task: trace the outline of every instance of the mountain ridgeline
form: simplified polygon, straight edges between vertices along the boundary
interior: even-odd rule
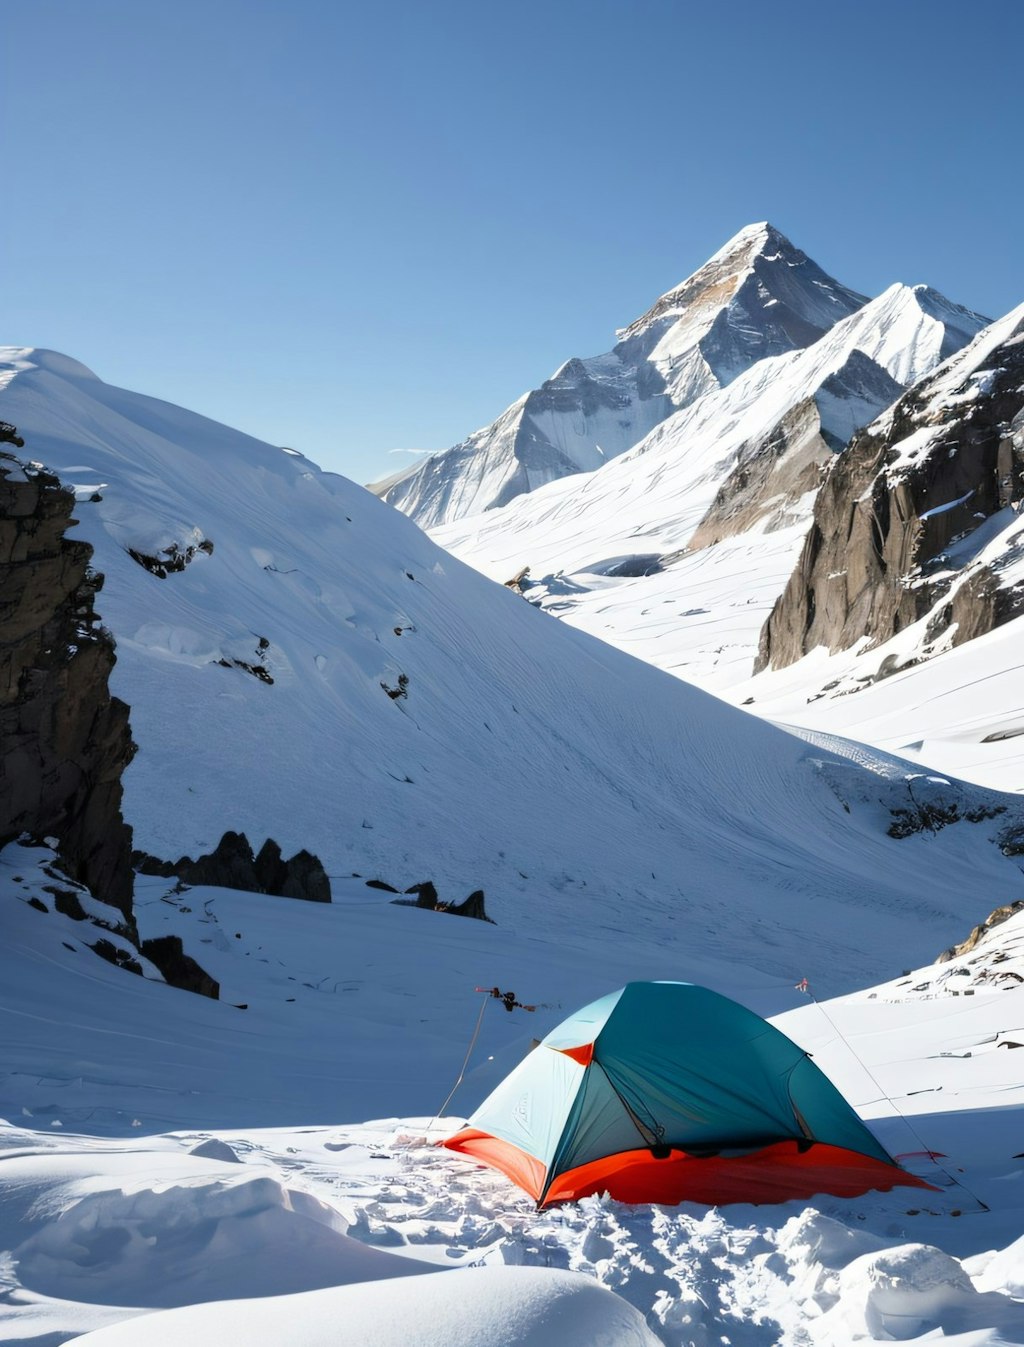
[[[918,623],[917,641],[901,655],[891,654],[877,666],[880,677],[980,636],[1024,612],[1024,523],[1018,515],[1024,495],[1024,305],[983,332],[969,347],[912,388],[885,414],[857,436],[833,465],[817,496],[813,520],[795,570],[763,629],[757,669],[785,667],[822,645],[831,651],[845,650],[866,639],[873,649]]]
[[[561,477],[594,470],[628,450],[675,411],[728,384],[756,361],[808,346],[866,302],[864,297],[839,284],[766,222],[744,229],[693,275],[658,299],[646,313],[619,332],[617,344],[605,355],[567,360],[540,388],[525,394],[491,424],[445,452],[434,455],[370,489],[428,529],[502,505]]]
[[[762,708],[763,691],[747,686],[759,657],[762,628],[797,567],[820,489],[854,436],[988,327],[989,320],[923,284],[895,283],[869,301],[833,280],[768,225],[745,229],[689,280],[666,295],[622,337],[625,342],[655,341],[648,353],[661,373],[674,407],[636,443],[599,466],[549,481],[479,513],[481,504],[491,461],[479,446],[460,461],[441,455],[428,466],[434,486],[447,482],[450,523],[432,525],[417,505],[400,503],[446,548],[496,581],[515,581],[517,592],[553,615],[721,696],[743,688],[739,701]]]

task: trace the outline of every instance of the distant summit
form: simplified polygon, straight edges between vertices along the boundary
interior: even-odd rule
[[[781,312],[768,315],[771,327],[791,326],[788,349],[808,344],[808,327],[815,329],[811,341],[832,326],[837,320],[865,304],[867,298],[839,284],[768,222],[760,222],[741,229],[696,272],[660,297],[644,315],[617,334],[623,339],[639,336],[657,323],[710,312],[715,314],[739,296],[741,306],[761,311],[781,306]]]
[[[710,391],[725,386],[759,360],[806,347],[866,303],[866,299],[833,279],[768,223],[746,226],[695,273],[660,297],[642,316],[618,333],[619,341],[606,355],[568,360],[540,388],[525,394],[491,424],[445,452],[434,454],[370,489],[427,528],[503,506],[512,499],[565,476],[592,471],[627,451],[669,416]]]

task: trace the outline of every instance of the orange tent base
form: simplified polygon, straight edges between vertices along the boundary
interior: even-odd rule
[[[441,1144],[500,1170],[543,1207],[605,1192],[622,1203],[675,1205],[687,1201],[708,1205],[777,1203],[823,1193],[851,1198],[872,1190],[888,1191],[898,1186],[932,1189],[931,1185],[899,1167],[841,1148],[819,1143],[802,1150],[795,1141],[783,1141],[748,1154],[695,1157],[674,1148],[666,1159],[655,1159],[646,1148],[601,1158],[556,1176],[544,1192],[545,1165],[513,1145],[475,1129],[467,1129]]]
[[[541,1196],[546,1175],[546,1167],[543,1162],[531,1156],[512,1144],[477,1129],[467,1128],[452,1137],[437,1144],[466,1155],[502,1172],[515,1184],[536,1200]]]

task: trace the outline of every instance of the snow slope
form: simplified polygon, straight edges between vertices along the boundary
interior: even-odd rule
[[[632,1307],[582,1274],[543,1268],[529,1269],[490,1268],[432,1279],[425,1284],[383,1287],[376,1283],[271,1300],[237,1302],[179,1310],[147,1320],[143,1329],[151,1347],[176,1347],[186,1340],[195,1347],[219,1347],[234,1334],[249,1341],[288,1343],[295,1347],[380,1347],[452,1347],[578,1347],[659,1347],[659,1341]],[[77,1339],[85,1347],[134,1347],[140,1325],[130,1322]]]
[[[593,471],[628,450],[672,412],[729,383],[758,360],[806,346],[866,301],[838,283],[766,222],[744,228],[695,273],[661,297],[643,316],[618,333],[619,343],[606,355],[567,361],[540,389],[524,394],[494,422],[447,451],[431,456],[370,489],[428,529],[497,507],[567,475]]]
[[[109,387],[62,356],[10,351],[0,415],[18,425],[27,446],[79,489],[81,528],[107,581],[98,607],[119,643],[111,689],[129,703],[139,752],[125,777],[125,810],[141,848],[164,857],[210,850],[226,827],[319,853],[331,875],[381,876],[400,888],[431,878],[447,900],[485,887],[491,913],[504,929],[539,927],[571,945],[584,924],[612,938],[645,925],[683,955],[698,932],[707,950],[760,967],[771,948],[832,960],[849,986],[886,971],[888,954],[866,929],[881,920],[904,958],[920,958],[1014,889],[1017,872],[992,844],[1007,822],[1001,815],[939,836],[896,842],[885,831],[910,791],[900,762],[817,751],[541,614],[448,556],[396,511],[302,458],[155,400]],[[184,565],[160,580],[134,556]]]

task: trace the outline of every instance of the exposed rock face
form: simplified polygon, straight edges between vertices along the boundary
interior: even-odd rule
[[[24,833],[57,838],[60,858],[69,875],[130,918],[132,894],[131,831],[121,818],[121,774],[134,754],[126,705],[108,693],[108,676],[115,662],[112,640],[99,626],[92,602],[102,578],[89,572],[90,545],[66,539],[75,497],[52,475],[0,453],[0,740],[4,746],[0,772],[0,846]]]
[[[184,571],[199,551],[208,556],[213,554],[214,546],[210,540],[204,539],[194,545],[185,545],[175,542],[170,544],[156,555],[150,555],[138,549],[130,547],[126,549],[133,560],[159,579],[165,579],[168,575]]]
[[[166,936],[143,941],[140,952],[155,965],[170,985],[215,999],[219,999],[219,984],[209,975],[189,956],[184,953],[181,938],[174,936]]]
[[[770,509],[778,509],[796,501],[807,492],[817,487],[833,452],[822,435],[818,410],[812,399],[795,408],[763,438],[747,447],[737,457],[736,465],[722,483],[712,504],[690,540],[689,547],[696,551],[748,530]]]
[[[445,912],[455,915],[481,920],[494,924],[493,919],[488,916],[485,909],[485,895],[483,890],[475,890],[462,903],[446,902],[440,900],[436,887],[432,881],[424,881],[405,890],[405,894],[416,895],[415,904],[408,904],[406,899],[395,899],[401,905],[412,905],[422,909]],[[376,887],[387,887],[377,883]]]
[[[312,902],[329,903],[331,899],[330,881],[319,859],[305,850],[301,850],[288,860],[284,860],[279,845],[271,839],[267,840],[256,856],[245,834],[228,831],[223,836],[214,851],[195,860],[185,856],[174,862],[163,861],[140,852],[134,853],[133,860],[140,873],[170,877],[175,876],[188,885],[207,885],[294,898]]]
[[[966,940],[949,948],[938,956],[936,963],[945,963],[976,948],[991,930],[1005,922],[1019,911],[1024,910],[1024,901],[1019,900],[995,909],[984,922],[973,928]]]
[[[818,646],[842,651],[866,636],[875,647],[926,616],[928,621],[917,659],[969,640],[1024,612],[1024,588],[1007,572],[1024,544],[1016,514],[1024,492],[1024,310],[1016,310],[903,396],[888,413],[855,437],[847,451],[836,459],[818,494],[813,522],[796,569],[763,630],[756,669],[785,667]],[[993,551],[992,540],[1002,536],[1002,545]],[[881,677],[897,668],[880,668]]]

